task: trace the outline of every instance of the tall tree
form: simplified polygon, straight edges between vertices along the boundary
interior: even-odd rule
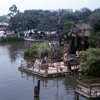
[[[0,16],[0,22],[7,22],[8,20],[7,15],[2,15],[4,16]]]
[[[96,32],[100,32],[100,9],[98,9],[94,11],[93,12],[89,17],[89,21],[91,26],[95,31]]]
[[[17,10],[17,7],[14,3],[9,9],[10,13],[7,15],[10,17],[14,16],[15,14],[19,13],[19,10]]]

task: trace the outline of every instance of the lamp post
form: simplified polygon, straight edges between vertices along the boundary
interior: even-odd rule
[[[81,66],[79,70],[78,69],[79,75],[79,80],[81,80],[81,74],[82,76],[81,71],[82,73]]]

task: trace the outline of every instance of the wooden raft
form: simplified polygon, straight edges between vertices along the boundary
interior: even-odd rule
[[[71,69],[70,71],[69,68],[66,66],[64,66],[64,62],[55,62],[44,64],[33,63],[22,61],[21,62],[21,66],[19,68],[20,71],[23,71],[38,75],[44,77],[54,77],[68,74],[72,74],[72,71],[71,70],[73,70],[74,66],[71,66]],[[45,67],[46,68],[43,67],[44,65]],[[78,68],[77,66],[76,69]],[[39,67],[36,67],[37,66]]]

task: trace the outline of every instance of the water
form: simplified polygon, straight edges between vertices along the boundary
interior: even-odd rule
[[[19,71],[18,68],[21,64],[21,60],[24,60],[23,55],[23,51],[24,53],[25,49],[29,48],[30,42],[12,42],[10,43],[1,43],[0,46],[0,100],[74,100],[75,96],[73,90],[73,89],[68,78],[64,76],[62,77],[51,78],[47,79],[34,75],[28,73],[24,73]],[[39,98],[34,97],[34,86],[37,86],[37,80],[40,79],[40,94]],[[80,96],[80,100],[88,100],[84,98]]]

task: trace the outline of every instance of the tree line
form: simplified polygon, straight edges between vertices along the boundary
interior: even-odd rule
[[[23,31],[23,30],[34,29],[37,31],[42,31],[63,30],[63,26],[65,22],[72,22],[76,24],[78,21],[82,20],[83,23],[89,23],[94,29],[96,31],[100,30],[98,27],[99,27],[100,21],[100,10],[99,8],[94,10],[94,11],[89,10],[91,9],[86,8],[82,8],[82,10],[77,10],[74,12],[69,12],[64,9],[60,10],[57,12],[55,11],[51,12],[48,10],[34,10],[36,9],[30,10],[25,10],[24,12],[20,12],[20,10],[18,10],[16,5],[14,5],[9,8],[10,13],[6,15],[2,16],[0,16],[0,22],[8,22],[9,24],[8,30]]]

